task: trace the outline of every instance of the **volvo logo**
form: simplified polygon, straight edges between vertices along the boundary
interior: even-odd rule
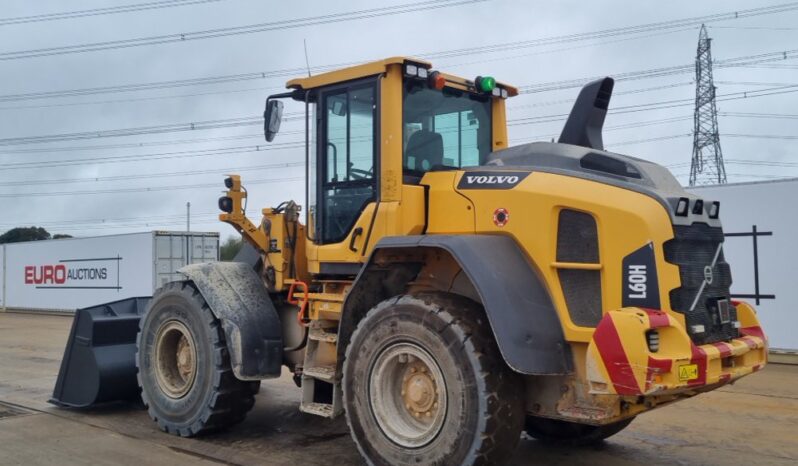
[[[713,280],[713,269],[711,265],[708,265],[704,267],[704,279],[707,285],[708,284],[712,284]]]
[[[519,180],[519,176],[474,176],[466,175],[467,183],[472,184],[517,184]]]
[[[508,172],[470,171],[464,174],[458,184],[458,189],[511,189],[516,186],[528,176],[531,172]]]

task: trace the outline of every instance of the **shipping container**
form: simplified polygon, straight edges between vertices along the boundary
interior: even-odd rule
[[[798,315],[794,308],[794,303],[798,302],[798,251],[794,242],[798,235],[798,179],[743,183],[687,188],[702,199],[720,202],[720,216],[726,237],[723,248],[724,256],[731,267],[733,283],[731,288],[732,298],[750,301],[757,309],[759,318],[768,337],[771,348],[793,351],[798,350]]]
[[[60,311],[71,312],[79,308],[136,296],[151,296],[155,290],[166,282],[181,279],[177,270],[187,264],[216,261],[219,257],[219,233],[154,231],[119,235],[24,242],[0,245],[0,283],[0,307],[10,309]]]

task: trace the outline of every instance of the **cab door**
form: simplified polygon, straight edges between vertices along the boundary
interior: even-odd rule
[[[362,258],[361,250],[369,236],[379,197],[378,180],[379,168],[378,164],[379,158],[376,134],[378,130],[378,81],[376,77],[321,89],[318,96],[316,165],[315,204],[312,210],[313,222],[313,246],[316,250],[317,267],[310,266],[313,272],[328,274],[356,274]]]

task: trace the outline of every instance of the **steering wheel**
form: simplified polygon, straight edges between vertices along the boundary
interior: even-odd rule
[[[373,165],[369,170],[365,170],[356,168],[351,168],[349,171],[350,177],[355,180],[359,180],[370,179],[373,177]]]

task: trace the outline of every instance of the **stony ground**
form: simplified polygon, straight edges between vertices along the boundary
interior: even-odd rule
[[[252,412],[245,422],[228,431],[196,439],[181,439],[161,433],[138,406],[116,405],[88,411],[58,409],[47,403],[51,395],[71,322],[71,317],[0,313],[0,464],[118,465],[193,464],[283,465],[288,464],[339,466],[361,463],[343,420],[329,421],[297,412],[299,392],[286,374],[282,379],[265,382]],[[550,447],[530,439],[522,440],[512,461],[512,465],[555,464],[590,465],[737,465],[798,464],[798,366],[772,364],[763,371],[736,384],[641,416],[627,429],[598,447],[577,449]]]

